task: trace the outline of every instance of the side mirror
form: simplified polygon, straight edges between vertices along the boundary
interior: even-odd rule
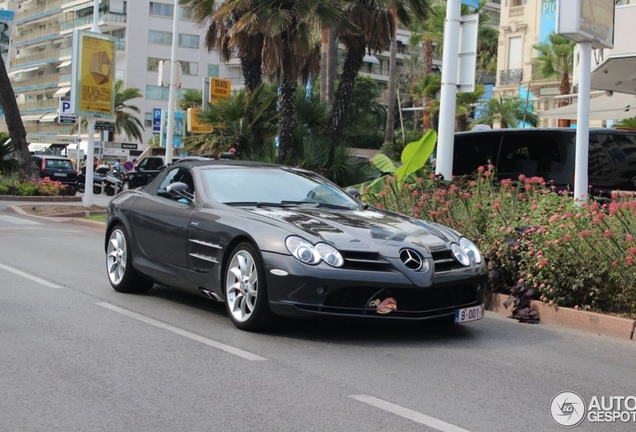
[[[192,201],[194,198],[193,194],[189,192],[189,188],[188,185],[182,182],[176,182],[167,186],[166,191],[169,196],[176,198],[184,198],[190,201]]]
[[[357,189],[353,188],[348,188],[347,190],[346,188],[346,193],[353,197],[357,199],[361,199],[361,195],[359,191]]]

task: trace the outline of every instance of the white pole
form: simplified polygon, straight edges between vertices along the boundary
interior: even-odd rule
[[[576,146],[574,187],[574,198],[577,205],[580,205],[587,201],[588,185],[589,134],[589,117],[591,74],[591,56],[592,46],[591,42],[582,42],[579,44],[580,52],[579,81],[577,119]]]
[[[436,174],[442,174],[445,180],[451,180],[452,176],[456,102],[460,23],[461,17],[461,0],[448,0],[445,21],[443,46],[442,79],[440,102],[440,115],[438,131]]]
[[[88,128],[87,129],[88,136],[87,141],[87,158],[84,193],[83,202],[84,206],[89,207],[92,205],[93,195],[93,169],[94,147],[94,135],[96,118],[92,117],[87,117]]]
[[[87,157],[83,203],[87,207],[91,206],[93,202],[93,169],[94,147],[94,134],[96,118],[92,117],[87,117],[88,128],[87,129],[88,136],[87,143]],[[96,33],[101,33],[99,26],[99,0],[94,0],[93,9],[93,21],[91,29],[91,32]],[[78,144],[78,155],[79,153],[79,142]]]
[[[173,15],[172,42],[171,51],[171,68],[169,90],[168,110],[167,129],[167,133],[165,163],[168,164],[172,162],[174,149],[174,118],[177,77],[177,66],[176,55],[178,39],[177,29],[178,1],[175,0]]]
[[[403,116],[401,103],[401,99],[399,89],[396,90],[397,95],[397,99],[399,112],[402,135],[403,140],[402,142],[404,147],[406,145],[405,140],[405,133],[404,129]]]

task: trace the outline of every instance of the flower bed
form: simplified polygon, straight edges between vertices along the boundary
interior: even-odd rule
[[[418,179],[414,184],[404,183],[400,188],[396,177],[387,177],[383,191],[377,194],[365,193],[362,199],[373,205],[419,218],[438,222],[457,230],[476,242],[486,257],[491,272],[492,290],[508,294],[514,289],[552,305],[559,305],[636,316],[636,243],[634,239],[636,227],[636,200],[627,200],[615,195],[605,205],[594,201],[577,207],[568,193],[557,192],[541,178],[520,176],[517,181],[503,180],[496,186],[493,166],[481,167],[472,179],[458,179],[449,184],[438,180],[433,176]]]
[[[74,195],[74,190],[57,181],[52,180],[47,177],[39,180],[30,180],[24,181],[14,177],[0,177],[0,195],[21,196],[65,196]]]

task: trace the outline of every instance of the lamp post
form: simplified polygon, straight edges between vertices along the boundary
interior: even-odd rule
[[[175,0],[173,15],[172,40],[170,66],[171,66],[169,90],[167,129],[165,163],[169,164],[173,161],[174,145],[174,130],[175,126],[174,121],[175,104],[177,81],[177,68],[176,55],[178,39],[177,28],[177,24],[178,0]]]

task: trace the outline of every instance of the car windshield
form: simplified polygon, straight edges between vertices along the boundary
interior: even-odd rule
[[[336,187],[317,176],[307,172],[271,167],[233,167],[229,166],[202,170],[202,178],[214,200],[218,202],[230,205],[279,206],[309,206],[351,209],[359,209],[360,205],[347,194]]]
[[[72,161],[68,160],[52,159],[47,159],[46,162],[46,168],[58,168],[69,169],[73,169]]]

